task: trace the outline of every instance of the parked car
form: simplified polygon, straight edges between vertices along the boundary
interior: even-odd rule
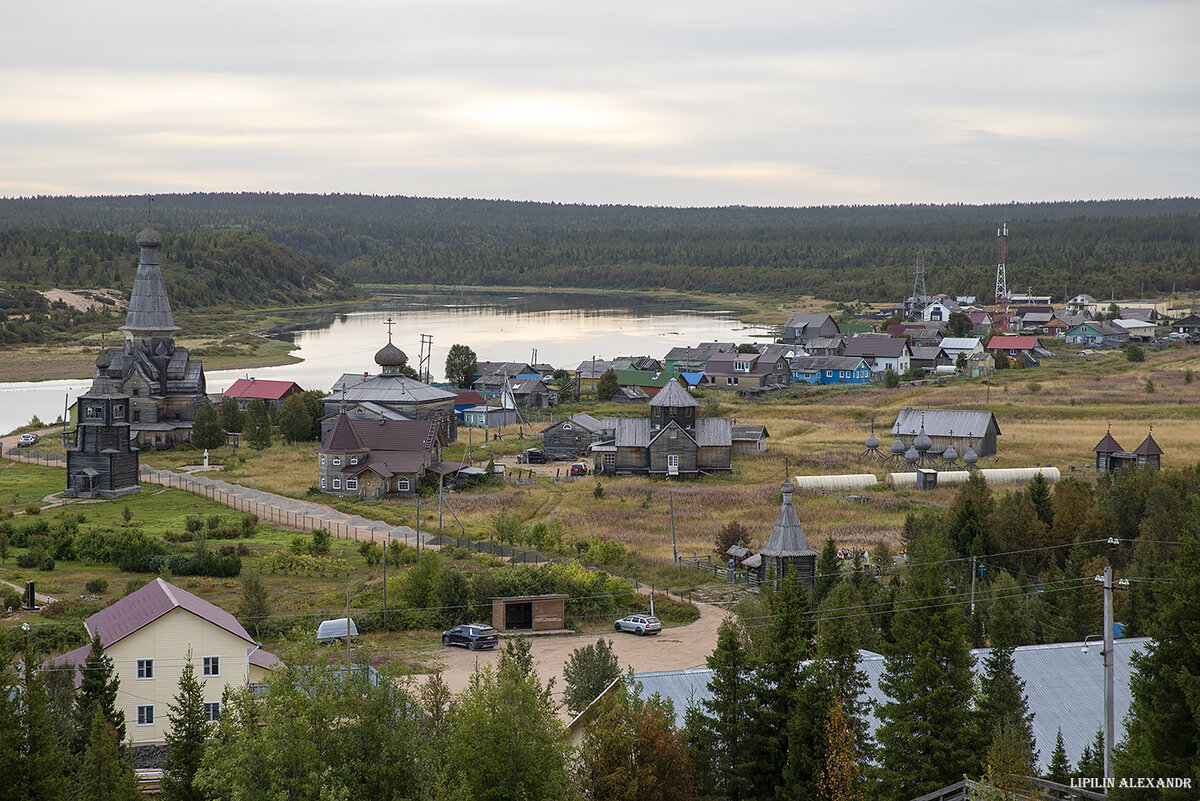
[[[28,447],[36,444],[39,440],[39,435],[32,433],[27,433],[22,435],[21,435],[18,441],[18,447]]]
[[[359,632],[355,623],[352,618],[340,618],[323,621],[319,624],[316,637],[318,644],[344,643],[347,637],[352,641],[357,641]]]
[[[549,456],[541,449],[532,448],[524,451],[521,456],[520,461],[527,464],[547,464],[550,460]]]
[[[469,650],[495,648],[498,644],[498,633],[492,626],[485,624],[461,624],[448,631],[443,632],[442,641],[443,645],[463,645]]]
[[[618,632],[629,631],[641,636],[647,634],[656,635],[662,630],[662,625],[658,618],[652,616],[639,614],[627,616],[614,622],[614,630]]]
[[[586,476],[588,471],[586,463],[580,462],[576,462],[571,465],[569,473],[572,476]]]

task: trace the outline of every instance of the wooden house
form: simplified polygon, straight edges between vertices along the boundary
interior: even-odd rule
[[[1200,315],[1193,314],[1177,320],[1171,323],[1171,331],[1175,333],[1185,334],[1191,337],[1200,336]]]
[[[676,381],[671,381],[649,401],[650,418],[606,418],[603,422],[605,437],[591,446],[595,473],[612,475],[645,474],[667,478],[680,477],[695,477],[706,473],[731,472],[732,424],[728,418],[697,418],[697,401]]]
[[[791,372],[787,357],[777,353],[742,353],[734,351],[719,353],[711,357],[705,366],[704,375],[710,382],[718,386],[736,386],[740,388],[750,388],[763,389],[770,387],[785,387],[790,383]]]
[[[866,360],[861,357],[831,356],[817,356],[799,356],[790,360],[790,368],[793,381],[801,381],[813,384],[869,384],[871,380],[871,369]]]
[[[764,425],[733,424],[731,428],[732,452],[739,455],[746,455],[766,452],[766,440],[771,436]]]
[[[702,342],[695,346],[676,346],[671,348],[663,359],[663,369],[668,372],[702,372],[710,358],[717,353],[728,352],[736,350],[736,344],[729,342],[714,342]]]
[[[319,489],[330,494],[375,498],[390,494],[413,495],[431,466],[441,461],[441,449],[446,441],[435,421],[404,420],[353,420],[344,414],[339,414],[331,431],[317,452]]]
[[[1123,467],[1150,467],[1156,470],[1161,469],[1161,457],[1164,452],[1154,439],[1151,431],[1135,451],[1131,452],[1125,451],[1111,434],[1111,428],[1093,449],[1096,454],[1096,468],[1098,472],[1112,472]]]
[[[183,668],[190,654],[204,697],[204,714],[212,722],[220,717],[223,691],[227,685],[243,686],[260,682],[280,663],[276,656],[263,650],[232,614],[199,597],[158,577],[85,620],[83,624],[89,638],[99,637],[104,654],[113,661],[114,676],[119,682],[115,707],[125,715],[127,739],[136,746],[163,743],[170,726],[168,708],[174,702]],[[54,666],[82,666],[91,650],[90,643],[51,661]]]
[[[600,421],[585,413],[578,413],[555,423],[542,430],[543,450],[554,456],[571,457],[586,453],[590,445],[603,437],[604,427]]]
[[[1066,331],[1064,337],[1065,344],[1074,345],[1097,349],[1117,347],[1129,340],[1129,333],[1107,321],[1097,321],[1089,320],[1080,323]]]
[[[833,337],[841,333],[838,323],[828,313],[792,313],[783,325],[780,338],[781,342],[794,345],[804,346],[812,339],[818,337]]]
[[[295,381],[256,379],[252,377],[238,379],[223,393],[223,397],[232,397],[236,399],[240,409],[245,410],[248,403],[254,400],[262,400],[270,407],[279,410],[288,397],[304,391]]]
[[[889,369],[900,376],[910,370],[911,350],[907,339],[887,336],[866,334],[853,336],[847,342],[842,356],[863,358],[867,361],[872,371],[873,378],[878,378]]]

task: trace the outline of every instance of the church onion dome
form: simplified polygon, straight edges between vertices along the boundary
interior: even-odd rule
[[[376,353],[374,359],[377,364],[384,367],[399,367],[407,364],[407,357],[404,352],[391,343],[390,338],[388,343]]]
[[[109,367],[111,363],[111,358],[109,350],[107,348],[103,348],[96,360],[96,366],[103,369]]]
[[[899,436],[897,436],[890,447],[891,452],[896,455],[902,455],[905,451],[905,447]]]
[[[160,246],[162,241],[161,236],[159,232],[148,226],[137,235],[136,241],[139,246],[144,247],[156,247]]]
[[[865,443],[866,447],[869,449],[876,449],[880,446],[880,442],[873,431],[872,431]]]
[[[974,464],[978,461],[978,456],[970,445],[963,457],[963,461],[969,465]]]
[[[958,458],[958,454],[952,443],[943,453],[942,458],[948,462],[955,462]]]
[[[913,442],[913,446],[917,451],[922,453],[928,451],[932,446],[932,442],[926,433],[923,426]]]
[[[910,446],[908,450],[905,452],[904,457],[907,461],[914,463],[920,459],[920,453],[915,448]]]

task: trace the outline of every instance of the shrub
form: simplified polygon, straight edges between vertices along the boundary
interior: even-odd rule
[[[593,495],[594,499],[600,500],[604,497],[605,491],[601,482],[597,482],[596,486],[593,491]]]
[[[1133,344],[1128,344],[1125,348],[1126,357],[1128,362],[1143,362],[1145,358],[1145,352],[1140,346]]]
[[[310,554],[295,554],[288,550],[280,549],[268,554],[260,564],[260,570],[266,570],[272,573],[278,572],[294,575],[349,575],[349,566],[345,560],[331,556],[316,557]],[[377,544],[370,542],[364,543],[373,545],[381,551]]]
[[[26,515],[35,516],[40,514],[41,507],[37,505],[30,505],[25,508]]]
[[[241,518],[241,526],[242,536],[246,538],[250,538],[256,535],[257,531],[258,519],[257,515],[247,514]]]
[[[222,527],[222,518],[218,515],[209,515],[206,521],[206,526],[209,531],[216,531]]]
[[[1184,372],[1184,384],[1191,384],[1194,379],[1194,373],[1191,368],[1187,368]]]
[[[901,381],[900,377],[889,365],[886,369],[883,375],[882,382],[886,388],[899,388]]]
[[[165,557],[166,549],[160,542],[145,538],[129,542],[120,553],[116,563],[123,572],[139,573],[160,572],[161,560]]]
[[[203,519],[200,515],[194,514],[186,515],[185,522],[185,532],[193,533],[201,531],[204,525]]]
[[[1148,394],[1154,394],[1156,389],[1154,384],[1152,380],[1147,379],[1145,383],[1145,392]]]
[[[1029,392],[1036,394],[1040,392],[1042,388],[1041,384],[1035,381],[1029,381],[1026,386]]]
[[[323,556],[329,554],[331,549],[330,540],[330,535],[327,529],[321,528],[313,530],[309,552],[316,556]]]
[[[92,595],[99,595],[105,593],[108,588],[108,580],[101,578],[88,580],[85,584],[85,590]]]
[[[23,603],[23,599],[20,593],[5,585],[0,585],[0,609],[5,611],[10,610],[15,611],[20,609]]]
[[[361,543],[359,547],[359,552],[370,566],[378,564],[382,557],[382,550],[381,546],[373,541],[367,540]]]

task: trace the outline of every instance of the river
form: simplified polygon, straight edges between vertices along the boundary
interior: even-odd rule
[[[679,301],[620,294],[455,290],[417,292],[375,287],[384,300],[346,310],[297,313],[295,325],[269,334],[293,342],[299,363],[264,368],[206,371],[208,392],[218,394],[240,377],[293,380],[306,389],[328,390],[339,376],[348,372],[378,372],[372,355],[388,341],[388,319],[393,319],[392,340],[408,355],[411,366],[418,367],[422,334],[432,336],[430,369],[435,381],[443,380],[446,355],[452,344],[471,346],[480,361],[536,361],[572,370],[587,359],[643,354],[661,359],[671,347],[692,345],[705,341],[762,341],[773,333],[766,327],[744,324],[729,310],[681,307]],[[28,422],[35,414],[45,422],[61,416],[64,406],[90,387],[90,379],[0,383],[0,432],[7,432]]]

